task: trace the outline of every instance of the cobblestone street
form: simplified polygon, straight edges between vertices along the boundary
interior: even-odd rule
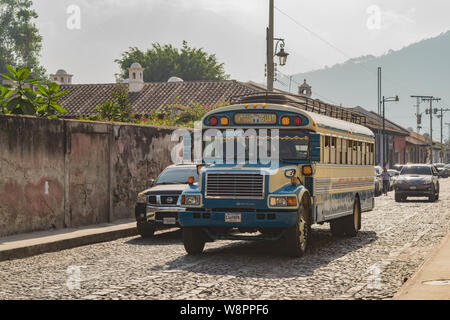
[[[0,262],[0,299],[238,299],[390,299],[420,265],[428,254],[450,230],[450,179],[441,179],[440,199],[433,204],[424,200],[409,200],[405,203],[395,203],[394,193],[376,198],[375,211],[363,213],[361,230],[355,238],[335,238],[329,231],[329,224],[313,227],[313,242],[309,253],[302,258],[294,259],[284,256],[281,243],[221,241],[207,244],[204,254],[196,257],[186,256],[179,230],[160,231],[153,239],[145,240],[139,237],[133,237],[10,261]],[[73,270],[81,270],[79,288],[73,286]]]

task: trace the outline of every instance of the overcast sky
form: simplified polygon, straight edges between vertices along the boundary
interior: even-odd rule
[[[39,15],[37,23],[44,40],[41,62],[51,74],[61,67],[74,75],[74,83],[106,83],[114,81],[114,74],[119,71],[115,60],[132,45],[146,50],[153,42],[168,43],[180,47],[183,40],[187,40],[190,46],[201,47],[210,53],[215,53],[233,79],[263,82],[265,58],[265,29],[268,23],[268,0],[34,0],[34,5]],[[283,73],[292,74],[320,68],[344,61],[351,57],[369,54],[380,55],[391,49],[399,49],[407,45],[438,34],[450,29],[450,0],[313,0],[275,0],[275,36],[286,38],[286,49],[290,54],[287,66],[280,68]],[[66,12],[73,4],[80,9],[80,28],[72,29],[77,26],[76,14]],[[377,7],[381,13],[380,25],[376,23]],[[72,28],[67,27],[68,19]]]

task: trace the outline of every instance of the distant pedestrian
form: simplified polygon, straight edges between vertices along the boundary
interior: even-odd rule
[[[387,192],[389,188],[390,180],[390,173],[388,172],[386,166],[385,168],[384,166],[383,171],[381,175],[382,175],[383,187],[383,191],[384,195],[387,195]]]

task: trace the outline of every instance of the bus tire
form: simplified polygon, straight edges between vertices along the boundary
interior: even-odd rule
[[[310,207],[308,204],[308,200],[304,196],[301,202],[299,210],[297,213],[297,217],[295,226],[286,230],[285,237],[287,254],[292,257],[299,257],[303,256],[306,252],[309,246],[311,237],[311,230]]]
[[[189,255],[197,255],[202,253],[205,245],[205,238],[203,234],[203,231],[199,228],[187,227],[183,227],[185,228],[182,228],[183,235],[183,239],[184,247],[186,251]]]
[[[361,211],[360,207],[359,198],[355,197],[353,208],[353,212],[352,215],[346,216],[344,219],[344,231],[346,236],[352,237],[356,236],[358,231],[361,227]]]
[[[345,236],[344,221],[345,216],[344,218],[340,218],[331,220],[330,223],[330,230],[333,236],[340,237]]]

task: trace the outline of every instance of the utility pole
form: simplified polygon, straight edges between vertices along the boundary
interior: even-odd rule
[[[274,0],[269,0],[269,26],[267,29],[267,37],[266,35],[267,43],[267,91],[273,91],[274,75],[274,64],[273,60],[274,46]]]
[[[420,133],[421,125],[422,114],[420,112],[420,99],[421,98],[417,97],[417,103],[415,107],[416,107],[416,111],[417,125],[417,131],[418,135]]]
[[[448,126],[448,137],[447,141],[450,145],[450,123],[448,123],[444,124]],[[449,161],[447,156],[446,162]]]
[[[381,84],[382,68],[378,66],[378,104],[377,102],[378,108],[378,116],[381,117],[381,109],[382,89]],[[378,146],[378,163],[382,166],[384,165],[381,160],[382,158],[384,163],[384,151],[382,156],[381,152],[382,154],[382,148],[383,150],[385,149],[381,147],[381,143],[376,143]],[[381,133],[379,129],[378,131],[378,137],[380,142],[381,142]],[[383,135],[383,146],[384,144],[384,133]]]
[[[450,111],[450,109],[447,109],[441,108],[436,110],[441,114],[436,117],[440,118],[440,138],[441,148],[443,145],[443,116],[444,112]],[[442,164],[443,160],[443,156],[444,150],[441,149],[440,156],[440,161]]]
[[[433,101],[438,101],[442,100],[440,98],[436,98],[432,96],[412,96],[410,97],[416,98],[420,98],[422,102],[426,102],[429,101],[430,103],[429,109],[427,111],[426,109],[426,114],[429,114],[430,116],[430,164],[434,163],[433,162],[433,152],[432,127],[433,104]],[[435,109],[434,111],[435,115],[437,113],[437,109]]]

